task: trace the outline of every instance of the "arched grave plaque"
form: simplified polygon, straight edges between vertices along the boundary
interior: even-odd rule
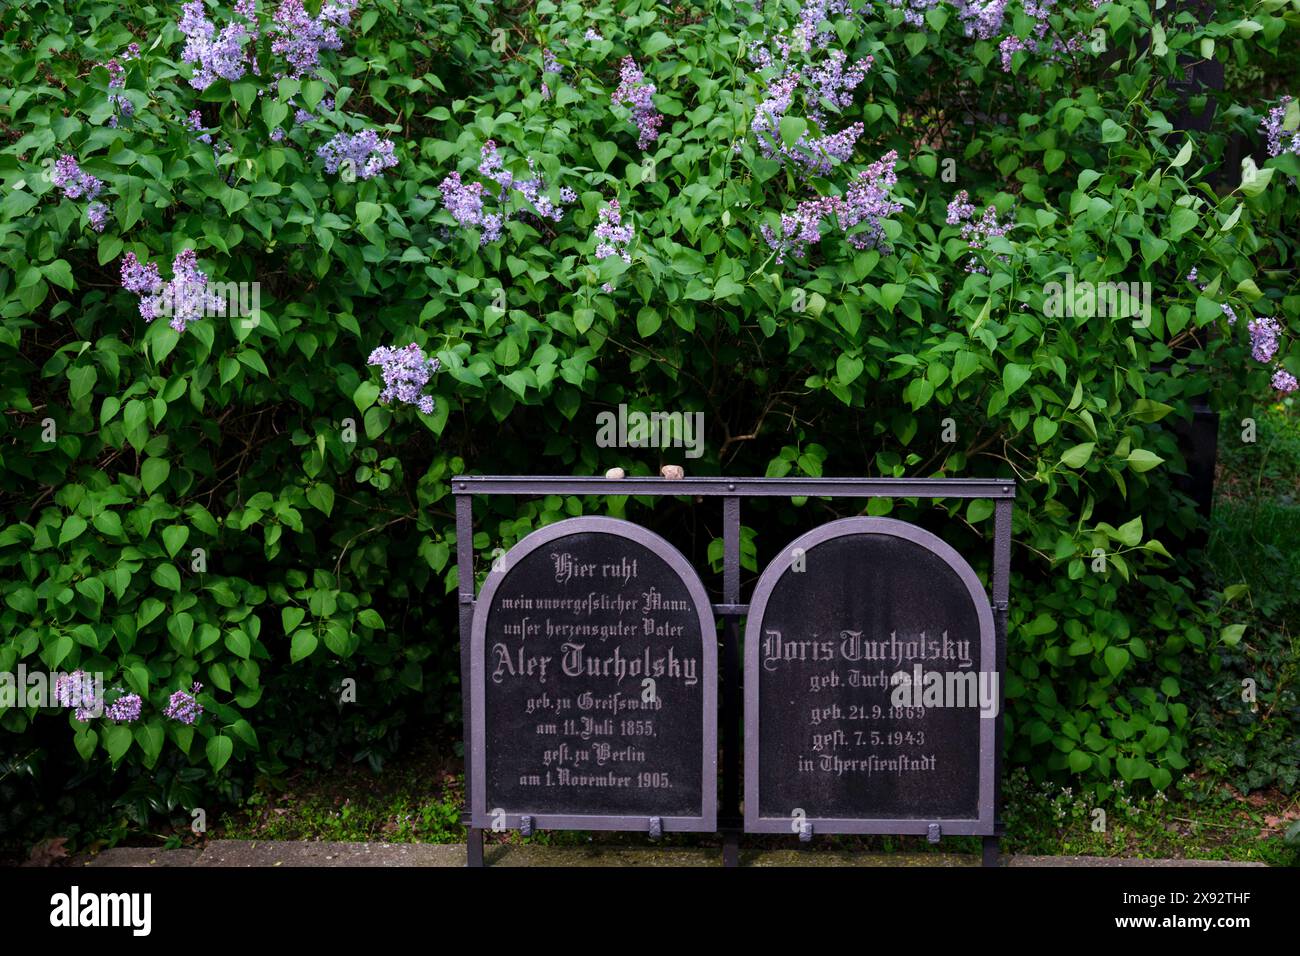
[[[717,646],[712,606],[698,577],[683,556],[662,537],[629,522],[603,517],[578,517],[547,526],[522,539],[493,568],[476,603],[471,637],[472,765],[472,826],[488,829],[623,829],[659,832],[716,829],[716,724]]]
[[[764,570],[751,600],[745,635],[745,829],[750,832],[820,833],[979,834],[994,834],[994,741],[1001,697],[993,614],[988,597],[970,565],[940,538],[912,524],[879,517],[855,517],[830,522],[796,539]]]

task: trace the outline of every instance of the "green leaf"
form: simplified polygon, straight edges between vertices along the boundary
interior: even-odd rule
[[[1101,142],[1106,143],[1118,142],[1126,139],[1126,134],[1125,129],[1108,118],[1102,121],[1101,130]]]
[[[145,757],[145,763],[147,767],[153,767],[161,753],[165,738],[164,731],[160,721],[153,719],[146,722],[136,725],[133,732],[134,739],[140,747]]]
[[[1066,451],[1061,458],[1061,463],[1068,467],[1076,469],[1080,468],[1088,462],[1092,455],[1095,446],[1095,442],[1086,442],[1074,446]]]
[[[166,480],[170,472],[170,464],[166,459],[158,458],[150,458],[145,461],[141,468],[141,482],[146,493],[150,494]]]
[[[618,150],[616,144],[609,142],[598,142],[592,145],[592,149],[593,155],[602,170],[607,170],[612,161],[616,158]]]
[[[218,772],[226,765],[233,753],[233,741],[229,737],[222,735],[216,735],[208,739],[205,749],[206,757],[214,772]]]
[[[311,632],[304,629],[296,632],[292,637],[290,658],[292,663],[296,663],[310,656],[316,649],[318,645],[318,638]]]
[[[75,286],[71,267],[65,259],[58,259],[41,266],[41,272],[52,283],[70,291]]]
[[[863,359],[842,353],[837,360],[836,367],[836,374],[841,384],[847,386],[857,379],[863,371],[864,366]]]
[[[334,505],[335,495],[333,488],[325,483],[318,483],[308,488],[307,497],[309,503],[327,516],[331,514]]]
[[[1008,397],[1018,390],[1031,377],[1032,371],[1029,366],[1014,364],[1007,364],[1003,370],[1003,377],[1004,389]]]
[[[225,646],[231,653],[240,658],[247,659],[251,653],[251,643],[247,635],[242,630],[228,630],[225,635],[224,642]]]
[[[1133,449],[1126,460],[1132,470],[1140,473],[1148,471],[1164,462],[1163,458],[1149,451],[1138,449]]]
[[[282,626],[285,634],[289,634],[293,632],[305,617],[305,612],[302,608],[291,606],[286,606],[281,610],[282,620]]]
[[[1196,227],[1198,220],[1197,214],[1192,210],[1185,207],[1177,207],[1169,217],[1169,235],[1176,239]]]
[[[130,748],[133,741],[133,736],[131,728],[125,725],[111,725],[103,730],[105,748],[113,764],[117,764]]]
[[[375,403],[381,391],[379,386],[369,381],[363,381],[354,389],[353,400],[358,410],[364,412]]]
[[[637,332],[643,338],[647,338],[653,335],[662,325],[662,318],[657,310],[650,307],[643,307],[639,312],[637,318]]]
[[[1141,515],[1120,526],[1116,531],[1116,536],[1125,546],[1135,547],[1140,543],[1143,535],[1143,524]]]
[[[1129,663],[1131,656],[1128,650],[1114,646],[1108,646],[1104,653],[1104,661],[1112,677],[1117,677]]]
[[[152,572],[151,579],[160,586],[176,592],[180,591],[180,575],[178,570],[173,564],[159,564]]]
[[[176,553],[183,547],[189,536],[189,528],[182,525],[172,525],[163,530],[162,537],[166,551],[170,557],[175,557]]]
[[[1220,632],[1220,639],[1226,646],[1233,647],[1240,643],[1246,629],[1247,625],[1243,624],[1236,624],[1223,627]]]
[[[361,229],[371,225],[377,221],[382,211],[382,207],[376,203],[364,201],[358,201],[355,208],[356,221],[357,227]]]
[[[784,145],[788,147],[795,145],[807,132],[807,121],[801,117],[783,116],[779,121],[780,134]]]
[[[81,516],[73,514],[68,516],[63,522],[58,541],[58,545],[61,547],[79,537],[87,528],[87,522]]]

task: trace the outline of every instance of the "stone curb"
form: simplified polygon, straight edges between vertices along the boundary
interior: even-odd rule
[[[100,867],[464,867],[467,848],[462,844],[405,844],[337,842],[213,840],[201,849],[116,848],[75,860],[73,865]],[[489,866],[556,867],[628,867],[721,866],[721,850],[702,848],[497,846],[485,849],[485,861]],[[742,852],[742,865],[758,867],[806,866],[911,867],[974,867],[980,863],[976,855],[929,853],[873,854],[829,851],[763,850]],[[1004,858],[1004,865],[1040,867],[1216,867],[1267,866],[1263,863],[1196,860],[1013,855]]]

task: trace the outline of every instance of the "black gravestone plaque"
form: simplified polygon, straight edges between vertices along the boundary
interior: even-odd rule
[[[471,649],[473,825],[486,828],[514,828],[528,815],[536,828],[645,829],[656,816],[663,830],[714,830],[716,821],[716,636],[711,606],[701,583],[683,556],[664,539],[634,524],[609,518],[583,517],[563,521],[530,534],[507,553],[489,575],[476,606]]]
[[[763,572],[751,602],[745,637],[745,819],[749,832],[797,832],[805,821],[813,832],[927,833],[936,822],[945,834],[993,833],[993,744],[1000,700],[993,619],[989,601],[971,567],[943,541],[921,528],[892,519],[861,517],[831,522],[797,539]]]

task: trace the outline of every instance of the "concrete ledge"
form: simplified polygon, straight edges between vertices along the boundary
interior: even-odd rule
[[[81,865],[91,867],[187,867],[195,864],[203,851],[196,848],[161,849],[129,847],[104,850],[95,856],[76,861]]]
[[[412,844],[214,840],[201,849],[122,848],[106,850],[93,857],[77,861],[80,865],[99,867],[465,867],[467,858],[464,844]],[[722,849],[601,846],[581,847],[555,847],[540,845],[498,845],[485,848],[485,862],[488,866],[519,867],[722,867]],[[757,867],[978,867],[980,857],[968,854],[914,853],[882,854],[790,849],[741,851],[742,866]],[[1014,855],[1003,857],[1003,865],[1041,867],[1217,867],[1266,866],[1262,863],[1196,860]]]

